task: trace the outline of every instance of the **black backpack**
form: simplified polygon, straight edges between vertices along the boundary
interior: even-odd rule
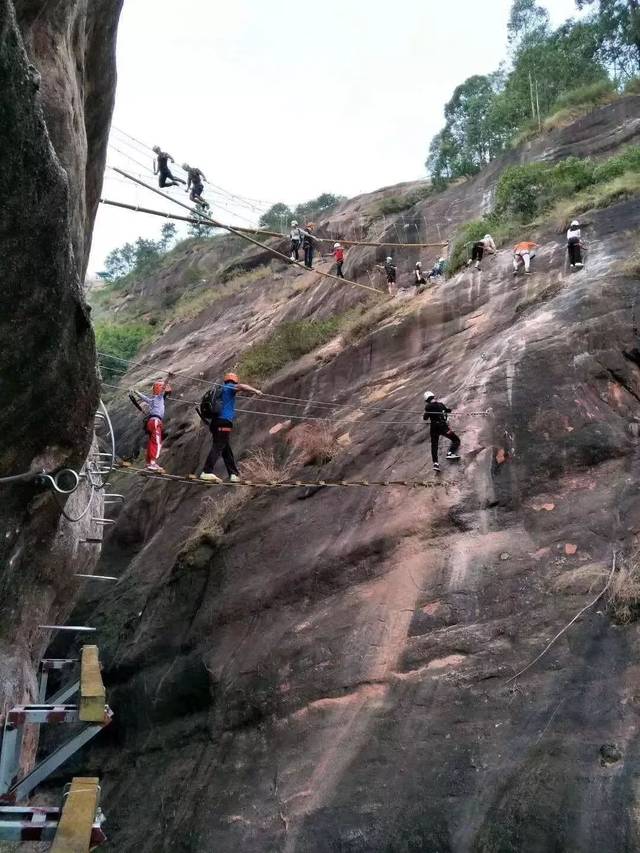
[[[208,390],[202,397],[198,411],[201,418],[206,421],[210,421],[216,418],[219,418],[222,410],[222,391],[221,387],[217,386]]]

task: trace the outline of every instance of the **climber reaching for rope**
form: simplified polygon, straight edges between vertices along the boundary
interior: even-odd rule
[[[428,391],[424,393],[425,407],[423,421],[430,421],[431,452],[434,470],[440,471],[438,457],[440,436],[446,436],[451,442],[446,458],[450,461],[456,461],[460,458],[457,452],[461,443],[460,438],[448,427],[448,414],[452,412],[444,403],[437,401],[435,396],[432,392]]]
[[[230,444],[230,440],[236,408],[236,395],[239,390],[262,396],[261,391],[249,385],[240,383],[237,375],[231,371],[224,375],[224,382],[222,386],[215,386],[205,393],[197,410],[200,417],[209,427],[212,437],[212,446],[205,462],[203,471],[200,475],[200,480],[212,482],[221,482],[220,478],[215,475],[214,468],[221,455],[231,482],[238,482],[240,478],[232,449]]]
[[[167,379],[157,381],[153,384],[151,397],[132,389],[129,394],[129,398],[145,416],[143,423],[144,429],[148,436],[146,452],[147,469],[152,471],[163,472],[158,460],[162,447],[162,441],[164,433],[163,426],[165,414],[165,401],[167,396],[173,392],[168,380],[172,374],[168,374]]]
[[[188,193],[191,201],[204,210],[209,209],[209,204],[201,197],[204,190],[204,183],[207,179],[203,172],[196,167],[192,167],[185,163],[181,166],[187,174],[187,187],[185,191]]]
[[[174,176],[170,170],[168,164],[169,162],[173,163],[176,161],[168,153],[161,150],[160,146],[155,145],[152,149],[156,155],[153,166],[154,175],[159,175],[159,187],[162,188],[176,186],[181,183],[184,185],[185,181]]]

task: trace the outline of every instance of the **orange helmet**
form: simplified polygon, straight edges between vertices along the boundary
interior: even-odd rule
[[[224,381],[226,382],[228,381],[233,382],[237,384],[239,380],[237,374],[233,372],[227,372],[224,376]]]
[[[164,393],[166,389],[166,384],[164,380],[159,380],[154,383],[152,387],[152,395],[155,396],[160,395]]]

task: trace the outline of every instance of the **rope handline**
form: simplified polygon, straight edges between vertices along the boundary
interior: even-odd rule
[[[597,603],[609,588],[613,579],[616,568],[616,559],[617,555],[614,550],[613,554],[611,570],[606,584],[596,597],[586,605],[574,616],[572,620],[559,631],[547,645],[532,661],[505,682],[508,684],[527,672],[530,668],[542,658],[551,647],[579,618],[584,613],[590,608]]]
[[[344,408],[385,413],[389,412],[394,413],[393,409],[378,407],[361,406],[351,403],[314,403],[313,401],[293,398],[285,398],[281,400],[273,400],[265,399],[266,403],[289,405],[308,405],[335,408],[339,409]],[[328,412],[326,417],[319,417],[299,415],[290,415],[286,413],[271,413],[237,408],[237,411],[274,416],[284,419],[291,418],[295,419],[326,420],[334,413]],[[489,416],[491,410],[485,410],[456,414],[456,417]],[[193,377],[174,371],[174,375],[182,375],[210,386],[222,387],[220,383],[211,382]],[[398,410],[397,415],[408,414],[423,415],[423,410]],[[405,421],[379,421],[376,423],[391,424],[415,424],[415,420]],[[182,398],[171,398],[171,402],[188,403],[194,406],[199,405],[199,403],[186,400]],[[115,385],[102,381],[103,386],[123,391],[122,385]],[[238,398],[255,400],[259,398],[237,394]],[[268,392],[264,392],[263,397],[269,397]]]
[[[201,219],[176,215],[136,205],[101,198],[100,203],[160,217],[202,225]],[[448,245],[448,241],[437,243],[403,243],[358,241],[342,239],[338,242],[352,246],[418,248],[443,247]],[[233,226],[237,231],[245,233],[254,234],[288,240],[288,235],[263,229],[258,227],[252,228],[241,226]],[[330,243],[336,242],[335,238],[323,238],[314,236],[315,241]],[[115,169],[112,165],[110,168]]]
[[[167,481],[207,487],[225,486],[230,487],[274,488],[353,487],[389,487],[398,486],[410,488],[443,488],[456,486],[452,481],[400,480],[373,481],[369,480],[350,480],[332,481],[318,480],[314,481],[294,480],[276,480],[265,482],[243,479],[237,482],[224,481],[218,482],[204,481],[192,476],[182,476],[150,471],[127,464],[122,464],[117,467],[120,472],[135,475],[141,475],[151,479],[158,479]]]
[[[303,263],[293,260],[286,255],[229,225],[221,223],[214,219],[202,213],[198,213],[198,216],[215,227],[221,228],[267,251],[284,260],[290,265],[294,265],[306,272],[310,271],[317,275],[337,281],[344,285],[345,284],[358,287],[375,293],[379,296],[383,295],[379,289],[328,273],[317,269],[309,270]],[[134,182],[186,209],[193,213],[197,212],[186,204],[170,196],[158,189],[116,167],[110,167],[115,171]]]

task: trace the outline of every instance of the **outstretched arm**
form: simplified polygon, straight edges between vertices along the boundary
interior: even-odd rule
[[[238,383],[237,388],[238,390],[245,391],[252,393],[254,393],[259,396],[263,396],[263,392],[247,384],[242,383]]]

